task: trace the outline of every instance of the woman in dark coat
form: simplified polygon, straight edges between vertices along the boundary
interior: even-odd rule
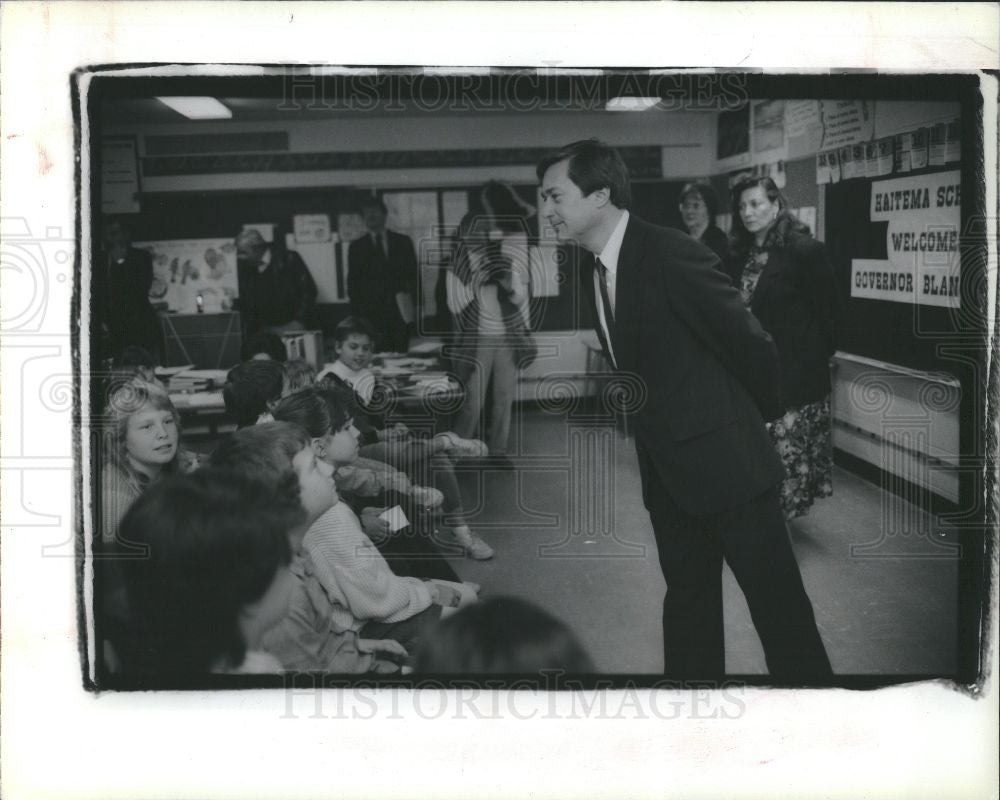
[[[718,209],[717,197],[711,187],[702,183],[690,183],[685,186],[679,197],[679,209],[683,223],[688,234],[710,248],[725,262],[728,250],[728,241],[725,233],[714,224]]]
[[[788,210],[787,202],[771,178],[759,177],[743,180],[733,188],[732,254],[729,261],[729,273],[751,311],[776,342],[781,370],[781,398],[786,411],[782,417],[767,424],[788,473],[782,490],[782,504],[788,518],[806,515],[815,498],[832,495],[832,463],[829,360],[835,351],[834,330],[835,289],[833,275],[824,247]]]

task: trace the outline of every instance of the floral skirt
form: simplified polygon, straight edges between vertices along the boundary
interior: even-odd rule
[[[783,417],[767,424],[767,428],[785,467],[786,477],[782,485],[781,502],[785,516],[789,519],[807,514],[815,499],[832,496],[832,457],[830,396],[821,400],[788,410]]]

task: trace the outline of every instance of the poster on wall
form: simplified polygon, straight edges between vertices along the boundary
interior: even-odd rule
[[[784,147],[785,143],[785,103],[782,99],[755,103],[753,107],[753,148],[755,153],[760,153]]]
[[[150,251],[153,261],[154,278],[149,294],[150,302],[158,304],[165,303],[169,311],[176,313],[199,313],[199,296],[204,313],[218,313],[232,310],[234,302],[238,296],[238,285],[235,245],[232,238],[216,238],[143,242],[135,242],[134,247]]]
[[[874,131],[874,116],[871,102],[864,100],[822,100],[821,105],[821,122],[823,130],[821,149],[831,149],[866,142],[872,138]]]
[[[953,308],[960,307],[960,285],[959,230],[960,220],[961,186],[960,174],[958,170],[873,182],[871,196],[870,221],[888,223],[886,237],[887,260],[856,259],[852,263],[851,287],[852,297]]]
[[[821,122],[820,101],[816,100],[787,100],[785,106],[785,133],[787,140],[788,158],[793,159],[808,156],[822,149],[823,131]]]
[[[739,109],[721,112],[718,117],[717,124],[717,138],[716,155],[723,169],[742,165],[749,162],[750,110],[749,105]]]
[[[135,137],[108,137],[103,140],[101,146],[101,212],[106,214],[140,213],[139,193],[140,189]]]

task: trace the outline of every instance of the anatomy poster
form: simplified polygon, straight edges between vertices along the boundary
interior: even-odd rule
[[[154,280],[149,294],[152,303],[166,303],[169,311],[177,313],[198,313],[198,296],[202,297],[202,306],[205,313],[216,313],[231,310],[238,295],[238,284],[235,246],[231,238],[135,242],[135,247],[149,251],[153,257]]]

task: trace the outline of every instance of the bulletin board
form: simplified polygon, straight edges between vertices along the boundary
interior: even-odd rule
[[[825,185],[825,217],[827,249],[834,267],[838,286],[840,307],[837,344],[839,350],[918,370],[955,372],[955,360],[947,356],[941,346],[977,337],[973,324],[977,315],[969,308],[951,308],[919,303],[894,302],[857,296],[857,288],[852,292],[852,261],[860,259],[881,262],[888,257],[887,234],[890,222],[871,220],[873,186],[887,179],[883,178],[863,178]],[[973,285],[977,265],[967,260],[959,251],[962,284]],[[913,177],[953,173],[953,166],[946,169],[926,169],[907,173]],[[964,210],[960,230],[965,229],[969,215]],[[971,299],[966,291],[960,301],[967,304]]]

